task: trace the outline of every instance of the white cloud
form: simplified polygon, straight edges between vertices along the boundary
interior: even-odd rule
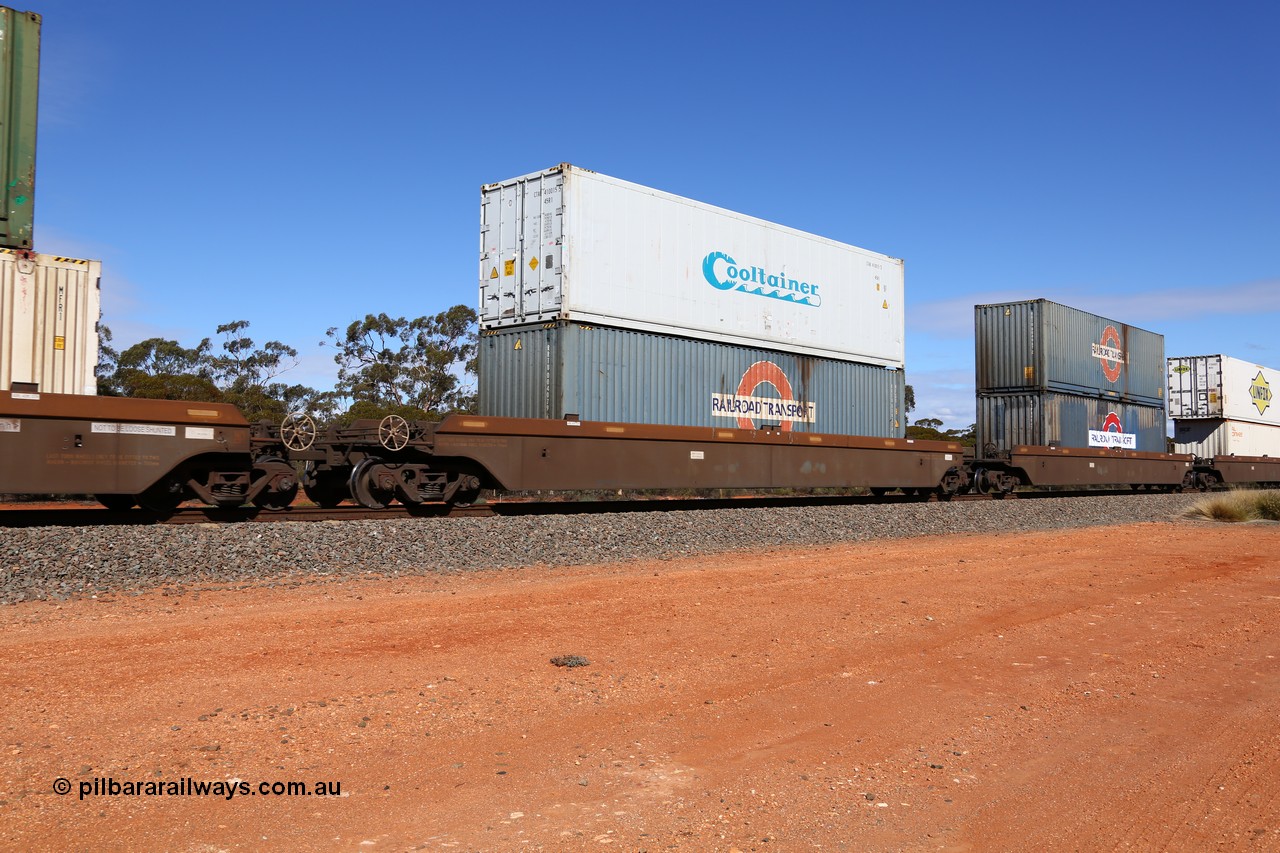
[[[973,338],[973,310],[975,305],[1044,298],[1141,327],[1152,327],[1157,321],[1184,320],[1199,317],[1280,313],[1280,277],[1248,283],[1132,292],[1044,289],[1033,292],[1023,290],[1006,290],[975,293],[951,299],[920,303],[910,306],[907,315],[908,332],[938,338]]]

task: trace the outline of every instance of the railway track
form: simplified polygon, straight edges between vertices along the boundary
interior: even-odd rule
[[[334,508],[300,505],[281,510],[268,510],[250,506],[228,509],[199,506],[181,507],[169,513],[157,513],[138,508],[120,511],[94,505],[77,504],[31,507],[15,504],[0,506],[0,527],[67,527],[86,526],[317,522],[419,518],[477,518],[503,516],[561,515],[712,510],[720,509],[889,504],[937,502],[937,496],[893,495],[827,495],[819,496],[771,496],[724,498],[672,498],[564,501],[497,501],[469,506],[448,507],[442,504],[394,505],[381,510],[347,505]],[[1004,498],[1010,500],[1127,495],[1131,490],[1091,490],[1020,491]],[[965,494],[953,496],[952,501],[992,501],[993,495]]]

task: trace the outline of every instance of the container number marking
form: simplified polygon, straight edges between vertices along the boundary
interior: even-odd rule
[[[6,419],[0,418],[0,432],[8,432],[17,433],[21,431],[21,419]]]

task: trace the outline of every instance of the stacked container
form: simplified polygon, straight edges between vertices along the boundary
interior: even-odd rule
[[[101,262],[59,257],[30,252],[0,249],[0,391],[31,387],[48,393],[95,394],[98,353],[97,323],[100,315]]]
[[[758,428],[894,437],[903,435],[903,261],[565,164],[481,188],[479,405],[482,413],[493,416],[578,419],[671,425]]]
[[[1107,447],[1148,452],[1165,452],[1164,347],[1162,335],[1042,299],[975,306],[978,448],[983,451],[1006,451],[1018,445],[1074,448]]]
[[[1168,364],[1169,410],[1174,422],[1174,451],[1204,457],[1241,456],[1262,457],[1280,457],[1280,406],[1273,397],[1280,391],[1280,372],[1254,363],[1220,355],[1169,358]]]
[[[28,250],[32,247],[37,123],[38,81],[41,23],[40,14],[0,7],[0,142],[0,246]]]

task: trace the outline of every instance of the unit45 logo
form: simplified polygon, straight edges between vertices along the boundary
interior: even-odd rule
[[[1260,370],[1257,375],[1252,381],[1249,387],[1249,394],[1260,415],[1264,415],[1272,399],[1272,392],[1269,384]]]

